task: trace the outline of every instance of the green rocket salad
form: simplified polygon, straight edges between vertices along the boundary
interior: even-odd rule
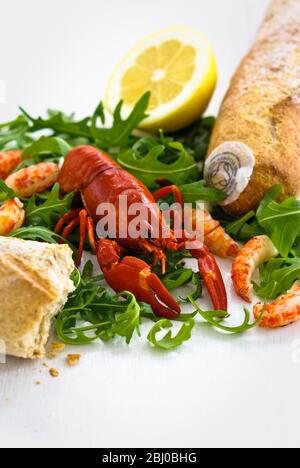
[[[224,193],[208,187],[203,179],[203,164],[215,118],[206,118],[189,128],[176,134],[166,135],[162,132],[158,135],[137,135],[136,129],[141,121],[145,118],[149,100],[149,92],[140,99],[127,119],[122,119],[122,102],[118,105],[114,113],[112,126],[107,126],[103,103],[99,104],[92,115],[77,121],[75,114],[67,115],[59,111],[48,111],[47,117],[32,117],[24,108],[15,120],[0,125],[0,151],[23,148],[23,158],[16,170],[45,161],[59,162],[73,147],[84,144],[96,146],[106,151],[125,169],[137,177],[151,190],[158,188],[157,180],[165,180],[180,187],[185,202],[192,203],[201,200],[216,203],[224,199]],[[154,322],[147,339],[153,346],[165,350],[173,350],[191,338],[193,330],[198,319],[217,329],[230,333],[242,333],[256,326],[258,322],[252,323],[249,311],[245,308],[243,324],[237,327],[230,327],[227,322],[229,314],[223,311],[203,311],[197,302],[202,295],[202,286],[199,275],[185,265],[186,252],[167,254],[167,274],[161,278],[168,290],[176,293],[177,289],[186,287],[189,293],[186,297],[179,297],[180,301],[190,304],[195,312],[181,315],[176,321],[156,318],[149,305],[138,302],[131,293],[114,294],[104,285],[103,277],[94,275],[92,264],[88,261],[81,272],[76,269],[72,276],[76,289],[56,319],[56,331],[59,338],[67,344],[76,345],[88,344],[97,340],[108,341],[117,336],[122,337],[128,345],[135,334],[140,335],[140,324],[146,321]],[[214,217],[219,220],[229,234],[238,241],[244,242],[256,235],[268,234],[281,255],[261,267],[261,284],[255,284],[256,294],[264,300],[272,300],[287,291],[296,280],[300,280],[300,202],[293,197],[278,203],[282,188],[277,185],[268,192],[256,212],[251,212],[239,219],[232,219],[219,208],[215,208]],[[58,243],[63,239],[53,231],[59,218],[71,209],[75,193],[61,198],[59,185],[55,184],[52,190],[23,200],[26,214],[25,224],[8,235],[23,239],[54,243]],[[14,192],[0,179],[0,204],[14,197]],[[67,239],[75,254],[79,236],[77,231]],[[155,272],[160,275],[159,269]]]

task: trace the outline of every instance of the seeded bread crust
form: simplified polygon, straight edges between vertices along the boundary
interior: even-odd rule
[[[208,155],[222,143],[232,141],[242,142],[249,146],[255,155],[256,163],[252,177],[248,186],[237,201],[227,206],[225,210],[234,215],[239,215],[256,208],[267,190],[275,184],[284,184],[285,195],[297,195],[300,191],[300,0],[273,0],[255,43],[241,64],[233,78],[229,89],[224,99],[210,143]]]

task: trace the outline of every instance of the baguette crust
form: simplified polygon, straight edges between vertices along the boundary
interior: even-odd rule
[[[71,249],[65,245],[60,246],[9,238],[0,237],[0,339],[4,342],[6,354],[24,358],[39,358],[44,356],[46,343],[48,339],[52,319],[67,300],[68,294],[75,289],[70,279],[70,275],[74,268]]]
[[[242,62],[233,79],[229,90],[226,95],[211,139],[208,155],[222,143],[235,141],[244,143],[253,151],[256,161],[254,171],[249,184],[238,200],[226,207],[226,211],[234,215],[239,215],[256,208],[267,190],[275,184],[284,184],[285,195],[297,195],[300,190],[300,0],[274,0],[271,5],[254,45]]]

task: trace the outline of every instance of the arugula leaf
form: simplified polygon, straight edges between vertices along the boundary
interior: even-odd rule
[[[174,318],[174,322],[177,322],[182,323],[187,322],[191,319],[194,319],[198,314],[198,312],[195,312],[191,313],[181,313],[175,320]]]
[[[141,309],[133,294],[129,292],[124,292],[115,297],[127,297],[128,302],[127,308],[125,312],[116,317],[116,324],[112,327],[111,332],[125,338],[127,344],[130,344],[133,335],[136,330],[140,337],[139,323],[140,325],[140,313]]]
[[[44,225],[49,228],[54,228],[59,218],[68,212],[72,203],[74,197],[74,193],[67,194],[64,198],[60,198],[60,188],[59,184],[55,184],[43,203],[37,203],[40,199],[38,195],[34,195],[28,200],[26,210],[26,226],[39,226]]]
[[[259,206],[257,212],[251,211],[239,219],[233,219],[229,217],[220,209],[215,209],[214,214],[214,219],[219,219],[226,232],[237,240],[246,241],[256,236],[267,234],[269,236],[279,251],[282,257],[288,257],[290,253],[293,255],[300,250],[297,246],[300,238],[300,202],[293,197],[291,197],[280,203],[277,201],[282,193],[283,189],[282,185],[276,185],[269,190],[265,195]]]
[[[205,321],[214,327],[221,330],[229,333],[238,334],[243,333],[257,326],[260,321],[262,316],[254,323],[250,323],[250,313],[246,308],[244,311],[245,316],[244,321],[241,326],[232,327],[224,325],[220,322],[220,318],[222,320],[231,316],[225,311],[203,311],[198,305],[194,299],[189,295],[189,300],[191,304],[195,307],[195,309]]]
[[[60,158],[65,156],[71,149],[71,146],[67,142],[60,138],[56,137],[45,137],[43,136],[37,141],[28,146],[22,153],[22,161],[15,170],[14,172],[16,172],[31,165],[38,164],[42,162],[48,161],[59,162]]]
[[[8,187],[2,179],[0,179],[0,203],[6,202],[8,200],[16,197],[16,195],[12,189]]]
[[[131,173],[144,183],[147,187],[154,190],[159,187],[158,180],[167,180],[170,184],[174,184],[179,186],[184,184],[189,181],[195,181],[198,176],[198,169],[195,161],[185,150],[181,143],[175,142],[169,142],[167,146],[159,144],[155,146],[144,156],[138,155],[133,147],[125,152],[119,154],[116,159],[123,168]]]
[[[75,289],[77,289],[79,287],[81,279],[81,275],[79,270],[76,266],[72,274],[71,275],[70,279],[71,279],[74,285]],[[92,263],[91,262],[87,262],[86,266],[88,263]]]
[[[98,278],[100,277],[94,277],[93,275],[93,271],[94,267],[92,261],[88,260],[84,265],[82,273],[80,275],[80,271],[77,269],[75,270],[78,270],[76,278],[78,277],[78,275],[79,273],[79,277],[83,284],[85,284],[86,281],[94,282],[98,281]],[[102,280],[103,279],[103,275],[101,275]],[[76,280],[78,283],[77,279]]]
[[[171,321],[166,319],[161,320],[156,323],[150,331],[148,335],[148,341],[157,348],[169,351],[173,350],[180,346],[191,338],[193,329],[195,325],[195,320],[191,318],[184,322],[183,322],[182,326],[176,336],[172,337],[172,331],[170,330],[167,333],[162,339],[158,340],[157,338],[157,334],[166,329],[172,329],[173,325]]]
[[[85,266],[81,275],[77,268],[73,273],[72,277],[76,290],[71,294],[65,307],[58,315],[56,321],[56,331],[58,336],[63,342],[73,345],[82,345],[89,344],[99,339],[103,341],[110,341],[117,335],[123,337],[129,345],[135,331],[140,334],[139,326],[142,316],[155,322],[154,327],[149,331],[148,340],[156,347],[166,350],[173,350],[191,338],[192,331],[195,324],[195,318],[198,313],[210,324],[224,331],[232,333],[241,333],[254,327],[258,322],[250,324],[250,314],[245,309],[245,321],[240,327],[229,327],[219,322],[228,316],[227,312],[219,311],[202,311],[197,305],[191,294],[188,299],[195,307],[195,312],[188,314],[182,314],[175,322],[182,323],[182,327],[174,337],[171,329],[173,325],[170,320],[160,319],[154,315],[149,305],[138,303],[132,293],[126,292],[115,295],[108,290],[102,287],[99,283],[104,276],[93,277],[93,264],[89,261]],[[170,329],[162,339],[158,339],[157,335],[165,329]]]
[[[190,282],[193,276],[193,270],[191,269],[182,268],[174,271],[166,275],[162,278],[162,280],[167,289],[170,291],[177,289],[184,286]]]
[[[135,158],[137,159],[141,159],[145,157],[153,148],[159,145],[164,145],[164,141],[162,141],[163,136],[160,133],[160,138],[155,138],[151,136],[145,136],[141,138],[140,138],[133,144],[132,149],[134,153]],[[174,140],[169,140],[172,141]]]
[[[188,128],[174,134],[173,135],[174,138],[182,143],[190,154],[192,155],[197,162],[203,161],[207,153],[210,139],[212,132],[216,119],[213,117],[207,117],[198,122],[194,124]]]
[[[296,240],[295,245],[294,245],[292,250],[291,251],[291,255],[294,257],[300,257],[300,238],[299,236]]]
[[[70,296],[63,310],[58,314],[55,325],[57,335],[61,340],[67,344],[76,345],[84,345],[89,344],[100,338],[106,340],[111,339],[111,335],[106,332],[111,328],[111,325],[115,318],[116,309],[112,311],[113,306],[118,307],[118,302],[98,284],[98,278],[93,278],[93,266],[91,262],[87,262],[81,276],[78,270],[75,272],[76,289]],[[122,304],[121,313],[125,310]]]
[[[111,339],[111,335],[106,332],[111,328],[111,324],[115,317],[115,313],[106,308],[115,306],[115,302],[111,296],[107,294],[105,290],[94,281],[94,278],[82,277],[81,275],[79,283],[75,292],[71,294],[66,305],[57,317],[55,325],[57,335],[61,340],[67,344],[76,345],[86,345],[91,343],[100,338],[106,341]],[[102,303],[98,302],[99,297]]]
[[[0,125],[0,150],[5,149],[7,144],[10,144],[10,148],[18,148],[23,147],[24,139],[27,132],[29,128],[27,121],[23,116],[19,116],[14,120],[10,122],[6,123]]]
[[[23,119],[28,122],[26,132],[33,133],[43,130],[50,130],[53,132],[52,136],[62,138],[74,147],[80,144],[93,144],[103,149],[109,149],[117,147],[126,148],[130,146],[132,142],[131,135],[133,131],[147,116],[145,112],[148,106],[150,94],[146,93],[137,103],[126,120],[121,117],[123,103],[120,102],[114,112],[113,119],[113,124],[111,128],[101,128],[97,127],[99,118],[102,126],[105,122],[105,117],[104,108],[102,102],[98,105],[94,114],[77,121],[74,114],[67,115],[60,111],[49,110],[46,118],[34,118],[21,108],[23,115]]]
[[[275,185],[269,189],[261,201],[256,214],[259,217],[272,201],[277,201],[280,196],[282,193],[283,189],[282,185]]]
[[[150,98],[150,93],[148,92],[143,95],[137,103],[127,119],[122,119],[123,100],[118,104],[113,114],[113,125],[111,129],[101,128],[97,128],[97,120],[100,116],[101,123],[105,124],[105,116],[102,103],[98,106],[92,119],[91,134],[97,145],[103,149],[107,149],[121,147],[121,148],[128,147],[132,143],[131,134],[147,116],[146,111],[147,110]]]
[[[250,211],[242,217],[241,218],[227,224],[226,228],[226,232],[230,235],[239,236],[240,232],[248,221],[253,219],[256,215],[255,211]]]
[[[162,277],[162,281],[168,290],[171,291],[185,286],[189,284],[193,284],[196,288],[192,295],[195,301],[202,296],[202,283],[200,277],[198,273],[194,273],[192,269],[183,268],[179,268]],[[184,302],[188,302],[188,298],[180,298],[180,300]]]
[[[39,226],[31,226],[29,227],[22,227],[15,230],[8,234],[7,233],[7,237],[13,237],[26,240],[40,241],[49,243],[56,244],[62,241],[65,243],[67,242],[60,236],[56,234],[52,231],[45,227]]]
[[[283,294],[291,288],[295,281],[300,280],[300,258],[289,258],[287,259],[281,258],[271,260],[260,268],[260,285],[253,284],[255,291],[258,297],[268,300],[276,299],[279,295]]]
[[[129,344],[135,331],[139,332],[140,314],[144,306],[139,304],[131,293],[126,292],[116,295],[111,293],[98,284],[103,278],[102,276],[98,277],[93,277],[93,266],[91,262],[87,262],[81,276],[77,269],[74,279],[76,282],[77,288],[70,296],[67,303],[64,308],[59,314],[56,321],[56,331],[60,339],[65,343],[75,345],[88,344],[98,339],[108,341],[117,335],[125,338],[127,343]]]
[[[256,236],[265,234],[265,230],[259,225],[256,219],[256,213],[253,211],[251,211],[245,215],[241,218],[225,224],[225,228],[226,232],[236,240],[247,241]],[[251,223],[247,222],[252,219]]]
[[[250,224],[246,223],[244,225],[241,229],[238,235],[238,238],[243,241],[247,241],[253,238],[253,237],[260,236],[265,234],[265,230],[260,226],[256,220],[255,218]]]
[[[287,199],[281,203],[276,202],[278,195],[282,192],[283,188],[279,186],[275,186],[267,193],[260,206],[257,213],[257,218],[258,222],[265,230],[280,253],[281,257],[287,257],[300,234],[300,202],[293,197]]]
[[[192,284],[196,287],[194,292],[186,297],[182,297],[181,300],[184,302],[188,303],[189,301],[189,297],[192,297],[195,301],[202,297],[203,288],[202,287],[202,282],[199,273],[193,272],[191,284]]]
[[[38,141],[34,142],[31,146],[26,148],[23,152],[23,158],[29,157],[34,158],[44,153],[49,154],[55,155],[60,157],[64,157],[71,149],[71,146],[62,139],[57,137],[46,137],[42,136]]]
[[[184,203],[193,203],[199,201],[219,202],[225,199],[226,195],[222,192],[216,189],[207,186],[205,180],[201,180],[196,182],[184,185],[179,187],[181,191],[183,197]]]
[[[27,132],[34,133],[43,130],[53,130],[53,136],[64,136],[64,139],[72,138],[76,137],[85,138],[89,140],[91,136],[90,133],[90,126],[89,128],[90,116],[76,122],[74,114],[68,115],[60,111],[54,110],[47,110],[47,118],[37,117],[39,118],[34,118],[27,113],[23,108],[19,108],[24,116],[31,124]]]
[[[56,317],[55,327],[56,333],[60,340],[65,343],[71,345],[88,345],[100,338],[100,339],[104,339],[106,332],[106,328],[111,326],[110,321],[101,321],[97,322],[91,318],[89,318],[91,325],[87,326],[77,326],[78,317],[80,308],[73,312],[70,310],[63,311]],[[87,315],[90,309],[82,309],[82,315]]]

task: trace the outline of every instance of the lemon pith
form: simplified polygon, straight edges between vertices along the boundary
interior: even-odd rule
[[[147,38],[130,51],[114,72],[107,89],[106,98],[106,107],[111,111],[121,98],[124,102],[124,107],[128,114],[133,106],[145,92],[150,91],[151,95],[148,111],[150,115],[140,126],[143,130],[156,131],[161,128],[166,131],[173,131],[181,129],[199,119],[206,109],[215,88],[217,79],[217,72],[215,58],[211,47],[206,39],[201,33],[182,27],[172,27]]]

